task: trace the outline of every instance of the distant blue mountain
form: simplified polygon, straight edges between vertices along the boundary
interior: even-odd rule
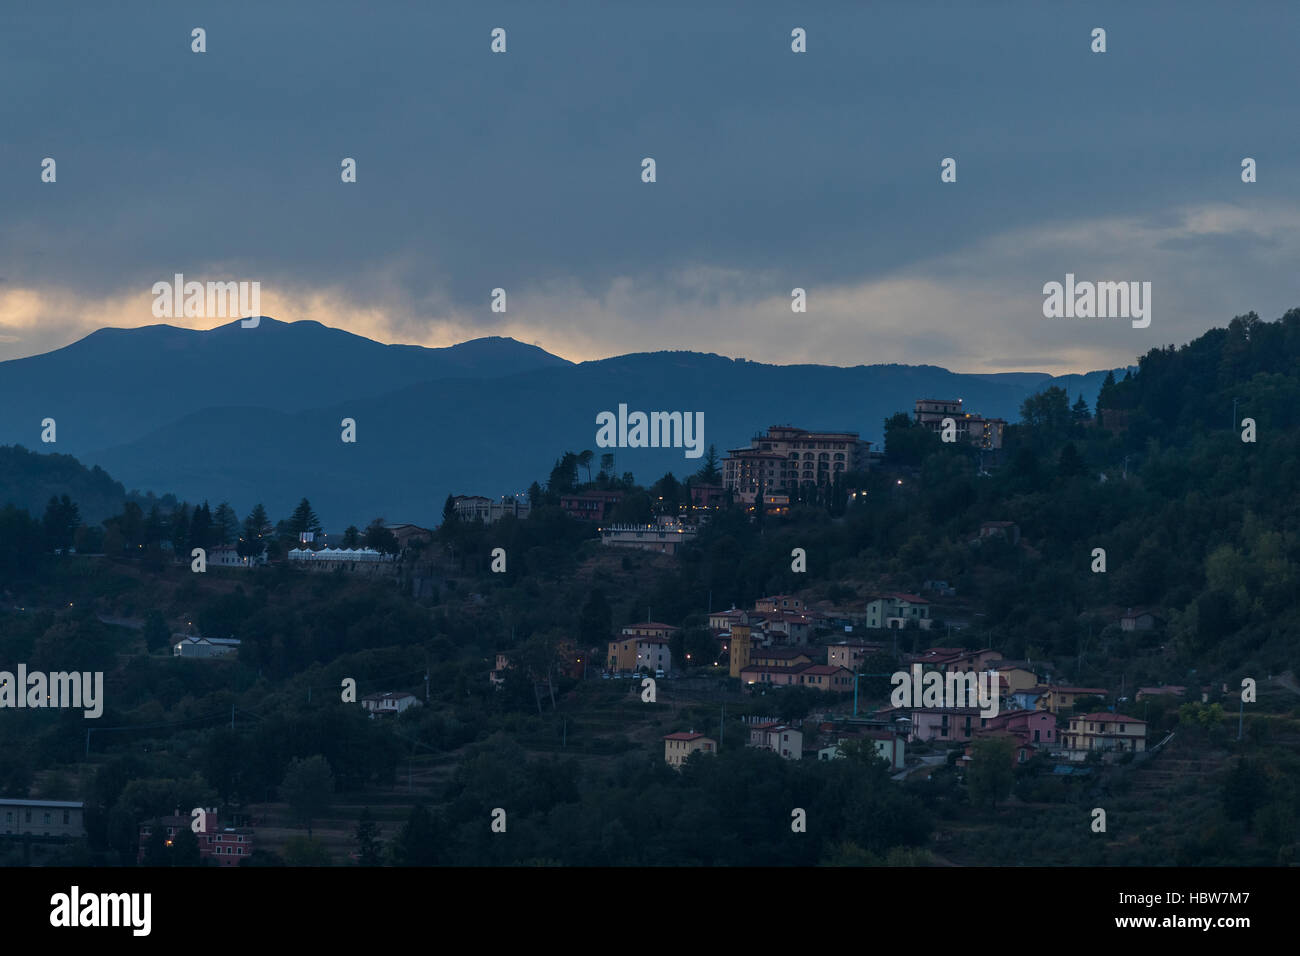
[[[447,493],[497,495],[524,491],[533,480],[543,481],[564,450],[605,452],[595,445],[596,415],[626,402],[630,410],[704,412],[704,444],[715,444],[720,456],[773,424],[859,431],[868,441],[882,442],[884,419],[897,411],[910,411],[916,398],[962,398],[970,411],[1015,421],[1023,398],[1055,383],[1093,403],[1105,371],[1056,378],[1044,374],[962,375],[932,366],[778,366],[685,351],[631,354],[576,365],[510,340],[480,340],[440,351],[461,355],[462,375],[431,375],[417,382],[420,359],[367,340],[315,326],[335,337],[337,381],[324,381],[290,358],[278,389],[250,380],[251,391],[281,399],[255,403],[215,372],[190,388],[198,393],[154,412],[152,427],[124,439],[104,441],[82,456],[130,487],[194,499],[230,500],[242,514],[261,500],[275,518],[284,516],[306,495],[330,531],[379,517],[428,525],[438,522]],[[615,449],[616,469],[648,482],[671,470],[681,478],[701,465],[678,449]],[[136,377],[168,376],[170,332],[142,328],[133,360]],[[69,403],[59,430],[85,428],[76,416],[128,399],[133,384],[120,380],[93,397],[83,390]],[[225,362],[236,366],[256,360],[255,329],[231,332]],[[342,418],[356,419],[358,441],[348,445],[339,440]],[[107,340],[117,347],[137,333],[117,332]],[[0,390],[10,388],[7,363],[0,365]],[[393,354],[415,365],[395,374]],[[304,324],[278,325],[286,335]],[[533,367],[500,371],[509,362]],[[78,344],[93,352],[93,336]]]
[[[203,332],[160,325],[131,329],[102,329],[66,347],[45,354],[0,363],[0,444],[18,443],[37,450],[82,455],[93,449],[136,441],[183,416],[219,405],[244,405],[292,412],[353,398],[372,398],[408,385],[449,377],[496,378],[570,363],[539,348],[502,337],[480,338],[447,348],[433,349],[407,345],[386,345],[311,321],[286,323],[263,316],[257,328],[242,328],[238,321]],[[57,420],[57,445],[40,444],[40,422],[48,416]]]

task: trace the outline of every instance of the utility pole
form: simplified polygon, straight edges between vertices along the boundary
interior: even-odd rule
[[[235,726],[235,706],[232,702],[231,711],[231,729],[233,733]]]
[[[1231,426],[1231,430],[1235,430],[1238,426],[1237,417],[1237,406],[1240,401],[1240,398],[1234,398],[1233,403],[1233,412]]]

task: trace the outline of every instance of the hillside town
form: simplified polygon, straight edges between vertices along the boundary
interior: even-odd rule
[[[454,673],[454,690],[495,723],[525,717],[558,730],[558,752],[637,754],[685,776],[736,751],[774,755],[798,774],[811,765],[873,766],[895,790],[933,781],[1017,806],[1042,793],[1062,801],[1150,761],[1173,742],[1180,721],[1219,721],[1229,690],[1228,674],[1182,672],[1160,663],[1179,614],[1160,604],[1094,601],[1072,612],[1086,630],[1076,641],[1007,640],[1007,624],[989,627],[992,572],[1040,563],[1051,542],[1022,526],[1024,509],[969,505],[946,533],[945,553],[903,530],[870,571],[856,570],[846,523],[883,511],[895,523],[928,502],[934,464],[942,456],[979,481],[1020,467],[1005,457],[1006,421],[969,411],[961,399],[923,399],[885,423],[888,456],[852,431],[773,425],[719,456],[712,448],[696,473],[641,486],[589,452],[563,454],[545,483],[508,495],[449,495],[438,528],[377,518],[366,527],[327,533],[307,500],[276,524],[259,505],[240,523],[227,504],[156,503],[146,512],[132,503],[96,537],[80,526],[58,551],[75,563],[118,550],[145,571],[210,582],[228,596],[208,600],[190,584],[174,590],[170,613],[132,621],[129,608],[98,617],[128,632],[143,625],[145,649],[193,667],[187,680],[223,683],[227,673],[301,668],[288,646],[267,639],[268,622],[213,610],[247,605],[247,590],[274,575],[282,592],[391,594],[398,631],[448,634],[492,653]],[[237,800],[205,807],[209,827],[192,841],[183,811],[136,817],[132,857],[140,862],[183,857],[222,866],[323,850],[310,839],[311,815],[293,810],[310,834],[302,844],[283,810],[228,787]],[[446,719],[450,681],[426,664],[342,690],[373,729],[376,754]],[[86,836],[87,804],[47,792],[5,801],[6,833],[54,845]],[[733,562],[754,561],[767,538],[778,542],[767,577],[783,586],[742,603],[719,599],[743,590],[720,579],[704,588],[694,578],[702,550],[715,556],[745,539]],[[1070,445],[1061,455],[1061,476],[1098,487],[1125,483],[1128,463],[1089,470],[1070,462]],[[1092,653],[1094,642],[1125,645],[1149,658],[1136,682]],[[541,581],[579,602],[551,610],[577,622],[517,628],[546,598]],[[842,573],[808,573],[838,534]],[[1079,401],[1070,426],[1083,442],[1101,419]],[[671,590],[644,589],[640,582],[690,582],[690,602]],[[45,523],[56,527],[76,506],[53,499]],[[401,758],[388,753],[376,779],[401,778]],[[309,771],[297,760],[279,789],[295,807],[291,777]],[[305,700],[338,698],[339,690],[308,685]],[[258,717],[230,707],[230,729]],[[990,760],[1014,775],[989,784]],[[417,751],[406,757],[407,787],[414,787]],[[332,632],[308,625],[322,648]],[[504,601],[519,585],[522,565],[529,590]],[[1170,766],[1189,759],[1186,740]]]

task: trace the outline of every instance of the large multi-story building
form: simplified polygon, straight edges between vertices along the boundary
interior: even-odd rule
[[[491,524],[507,516],[522,518],[528,517],[531,507],[530,499],[525,495],[503,496],[498,501],[481,496],[454,496],[453,507],[458,518],[465,521],[481,520],[486,524]]]
[[[644,669],[651,671],[662,669],[665,673],[672,672],[672,659],[670,637],[673,629],[665,631],[650,631],[651,628],[666,628],[670,626],[650,623],[625,627],[621,637],[608,643],[607,669],[612,672],[639,672]]]
[[[3,819],[3,834],[8,835],[29,835],[36,837],[74,839],[86,836],[83,820],[83,803],[79,801],[62,801],[0,798],[0,815]]]
[[[226,867],[239,865],[243,860],[252,855],[254,847],[254,830],[246,827],[220,827],[216,808],[208,808],[202,832],[195,832],[201,860],[204,864]],[[166,833],[166,845],[171,846],[178,831],[185,829],[193,830],[193,816],[174,814],[146,822],[139,827],[139,847],[137,861],[142,863],[146,855],[154,826],[163,827]]]
[[[686,524],[677,519],[661,517],[657,525],[610,524],[598,528],[603,546],[650,551],[674,556],[685,546],[695,540],[698,532],[696,526]]]
[[[605,521],[623,499],[624,495],[623,491],[594,491],[576,492],[560,495],[560,508],[568,515],[579,520],[598,521]]]
[[[1070,718],[1068,729],[1059,735],[1062,744],[1072,760],[1081,760],[1094,751],[1106,753],[1144,752],[1146,743],[1146,721],[1110,712],[1097,712]]]
[[[857,432],[814,432],[788,425],[777,425],[751,439],[751,447],[730,450],[723,462],[724,487],[743,502],[754,503],[761,485],[764,491],[831,484],[837,476],[850,471],[865,471],[868,466],[870,442],[861,440]]]
[[[971,444],[982,449],[993,450],[1002,448],[1003,431],[1007,422],[999,418],[987,418],[963,410],[963,399],[954,400],[940,399],[917,399],[914,408],[914,418],[917,423],[935,432],[943,432],[943,419],[950,418],[954,420],[958,441]]]
[[[827,645],[827,665],[841,667],[854,671],[860,667],[866,657],[872,654],[883,652],[884,644],[880,642],[874,642],[859,640],[846,640]]]

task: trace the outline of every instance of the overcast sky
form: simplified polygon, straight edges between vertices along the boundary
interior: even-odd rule
[[[260,281],[263,313],[288,321],[309,318],[385,341],[442,346],[481,335],[509,335],[574,360],[657,349],[693,349],[774,362],[938,364],[958,371],[1081,371],[1127,364],[1153,346],[1182,342],[1251,309],[1270,320],[1300,303],[1300,111],[1295,78],[1300,6],[1294,3],[766,3],[649,3],[107,2],[3,5],[0,17],[0,360],[50,351],[101,327],[153,325],[151,285],[172,278]],[[1152,322],[1043,318],[1043,286],[1066,277],[1152,282]],[[791,314],[790,290],[807,289],[808,314]],[[199,329],[226,323],[224,317],[164,320]],[[957,159],[957,183],[940,183],[942,158]],[[357,159],[357,183],[340,182],[342,158]],[[489,311],[492,288],[507,290],[508,312]],[[493,27],[507,30],[507,53],[489,51]],[[1242,158],[1258,161],[1258,183],[1241,182]],[[191,53],[191,28],[205,28],[207,53]],[[792,28],[807,30],[807,53],[791,52]],[[641,182],[641,159],[655,158],[658,182]],[[57,182],[41,183],[42,158],[57,160]],[[1091,53],[1093,27],[1106,29],[1107,53]]]

